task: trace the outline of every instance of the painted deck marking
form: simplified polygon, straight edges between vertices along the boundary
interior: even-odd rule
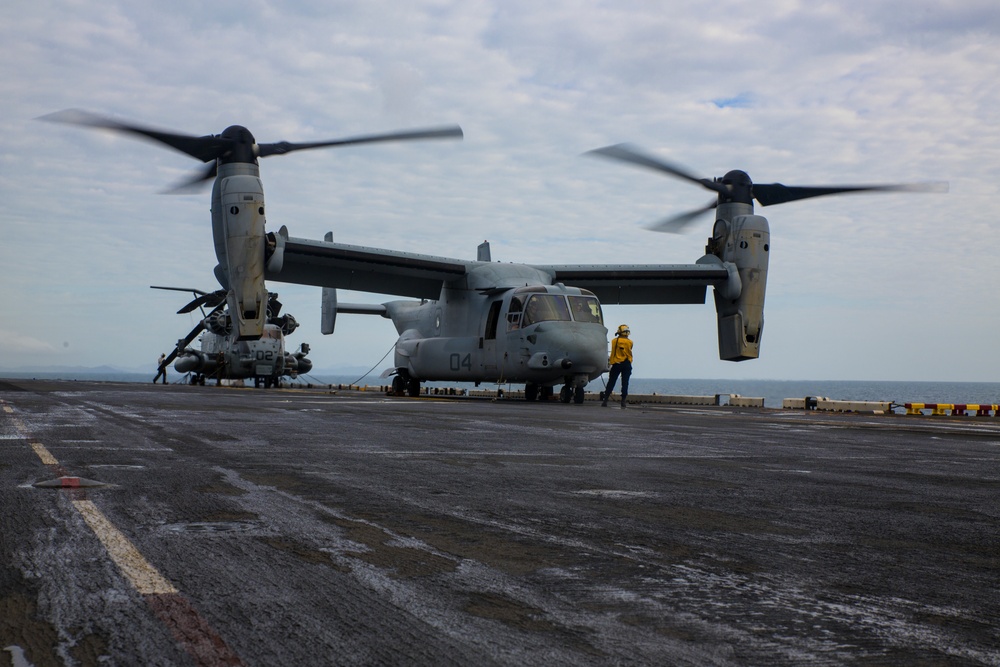
[[[139,551],[100,511],[91,500],[71,495],[73,505],[96,536],[125,578],[143,598],[158,619],[167,626],[177,642],[194,660],[199,667],[241,667],[243,662],[193,606]],[[62,477],[66,473],[57,460],[42,443],[32,440],[30,445],[42,463],[55,469]],[[27,441],[31,439],[22,421],[15,416],[10,416],[11,422]],[[4,412],[13,415],[14,410],[0,399]],[[69,493],[77,493],[83,490],[74,488]],[[15,665],[17,656],[11,651]]]
[[[73,504],[107,550],[112,559],[139,594],[148,595],[178,593],[177,589],[158,572],[141,554],[136,548],[97,508],[90,500],[74,500]]]
[[[54,457],[47,449],[44,445],[38,442],[31,442],[31,446],[40,459],[43,464],[51,466],[59,466],[58,462]]]

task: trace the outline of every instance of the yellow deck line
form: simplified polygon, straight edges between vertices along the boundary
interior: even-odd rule
[[[136,590],[142,595],[175,594],[179,591],[149,563],[138,550],[100,511],[90,500],[72,500],[73,504],[103,545],[121,572]],[[31,442],[30,446],[44,465],[59,466],[58,461],[41,442]],[[15,427],[24,434],[25,428],[15,417]],[[4,412],[13,413],[9,405],[3,405]]]
[[[44,465],[57,466],[58,462],[54,457],[47,449],[44,445],[38,442],[31,442],[31,447],[41,460]]]

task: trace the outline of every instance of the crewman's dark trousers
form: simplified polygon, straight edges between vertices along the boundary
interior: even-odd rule
[[[611,395],[620,375],[622,384],[621,393],[623,403],[628,395],[629,381],[632,370],[632,363],[627,360],[612,365],[609,373],[607,386],[605,392],[605,403]]]

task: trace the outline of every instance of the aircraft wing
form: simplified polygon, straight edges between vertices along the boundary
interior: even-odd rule
[[[268,280],[418,298],[436,299],[440,297],[442,283],[462,278],[474,262],[389,250],[288,237],[283,243],[283,259],[279,271],[267,271],[264,277]]]
[[[604,304],[700,304],[705,302],[706,287],[710,285],[723,285],[729,280],[730,271],[720,262],[690,264],[660,265],[608,264],[604,265],[557,265],[535,266],[540,270],[550,273],[554,281],[589,290]]]
[[[399,251],[288,237],[283,237],[281,269],[265,271],[266,280],[417,298],[436,299],[440,297],[442,283],[456,281],[468,275],[470,270],[483,263]],[[706,286],[723,285],[730,279],[730,270],[713,256],[694,264],[658,265],[620,264],[530,265],[534,269],[547,273],[556,282],[589,290],[606,304],[699,304],[705,302]]]

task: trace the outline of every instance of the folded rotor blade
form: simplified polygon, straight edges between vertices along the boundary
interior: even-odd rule
[[[810,198],[838,194],[861,192],[947,192],[949,187],[947,182],[933,182],[929,183],[903,184],[872,185],[868,186],[786,186],[780,183],[768,184],[753,184],[753,196],[763,206],[773,205]]]
[[[151,289],[156,289],[174,291],[189,292],[196,295],[203,295],[208,294],[207,292],[193,288],[184,288],[165,286],[150,286]]]
[[[223,303],[228,293],[224,290],[217,290],[213,292],[207,292],[193,288],[183,288],[163,286],[149,286],[153,289],[157,289],[173,291],[189,292],[193,294],[196,298],[176,312],[179,314],[185,314],[203,305],[214,307]]]
[[[369,143],[428,139],[459,138],[464,136],[462,129],[456,125],[439,127],[359,136],[319,142],[293,143],[285,141],[258,145],[257,153],[259,157],[284,154],[299,150]]]
[[[164,360],[158,367],[158,371],[161,371],[169,365],[187,345],[191,343],[205,328],[205,320],[207,317],[198,322],[198,323],[183,339],[179,340],[175,348]],[[217,312],[225,307],[225,301],[216,306],[211,312],[209,316]],[[160,288],[163,289],[179,289],[177,288]]]
[[[174,361],[180,352],[203,331],[205,327],[203,321],[200,321],[190,333],[179,341],[177,345],[174,349],[157,368],[161,371]]]
[[[185,314],[193,311],[193,310],[202,306],[215,307],[225,302],[228,292],[224,290],[218,290],[212,293],[202,294],[177,311],[178,314]]]
[[[283,305],[278,299],[278,295],[275,293],[269,293],[269,296],[267,308],[267,314],[269,318],[277,318],[279,315]]]

